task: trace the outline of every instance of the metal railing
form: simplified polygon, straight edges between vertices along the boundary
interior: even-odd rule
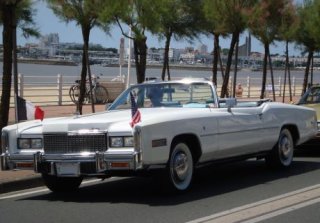
[[[73,103],[69,96],[69,91],[70,87],[74,82],[76,78],[75,76],[65,76],[58,74],[55,76],[32,76],[20,74],[18,76],[18,95],[37,105],[64,105]],[[245,78],[238,78],[236,83],[242,83],[243,91],[242,98],[259,98],[261,90],[261,77],[252,77],[248,76]],[[123,86],[123,85],[114,84],[120,81],[112,81],[112,78],[104,78],[99,80],[100,84],[107,86],[108,92],[113,91],[116,97],[123,89],[109,89],[113,87],[119,88]],[[293,77],[292,80],[292,86],[291,90],[293,98],[301,95],[302,89],[302,78],[300,79]],[[282,77],[275,78],[275,91],[276,97],[282,97],[284,86]],[[267,84],[265,98],[272,98],[272,88],[270,84]],[[229,94],[232,95],[233,83],[233,79],[229,78]],[[288,80],[287,82],[284,95],[289,98],[289,93]],[[13,93],[12,89],[11,96],[10,105],[14,107]],[[220,95],[221,85],[217,85],[218,94]],[[0,85],[0,95],[2,92]],[[124,79],[121,83],[125,83]]]
[[[238,78],[237,81],[238,83],[242,83],[243,90],[242,97],[247,98],[256,98],[260,97],[261,89],[261,85],[253,84],[251,83],[256,83],[260,81],[261,83],[261,78],[253,78],[249,76],[246,78]],[[284,85],[284,80],[283,78],[279,76],[279,77],[274,79],[275,96],[277,97],[281,97],[285,94],[285,97],[289,97],[290,93],[289,84],[288,85],[288,80],[286,80],[286,85]],[[302,83],[303,79],[301,78],[297,78],[293,77],[291,81],[291,93],[293,97],[299,97],[301,96],[302,88],[303,90]],[[265,97],[268,98],[272,98],[273,95],[272,86],[269,82],[266,86],[265,93]],[[233,81],[232,77],[230,77],[229,82],[229,94],[233,96]],[[218,85],[218,93],[221,90]]]

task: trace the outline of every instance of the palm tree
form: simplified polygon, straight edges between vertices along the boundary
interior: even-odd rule
[[[186,38],[192,41],[198,34],[201,28],[200,24],[204,21],[201,18],[201,10],[202,6],[201,1],[195,0],[159,0],[154,2],[157,9],[154,14],[154,21],[155,25],[150,28],[152,33],[159,36],[159,39],[165,39],[165,45],[164,58],[162,72],[162,80],[164,80],[166,72],[167,71],[169,81],[171,79],[170,75],[169,64],[169,51],[171,39],[180,40]]]
[[[77,112],[82,113],[82,109],[85,92],[86,86],[87,72],[89,77],[90,87],[92,86],[91,75],[88,58],[89,58],[88,54],[90,33],[91,29],[95,26],[99,27],[106,31],[108,30],[109,21],[105,22],[104,25],[99,23],[98,18],[100,7],[103,1],[97,0],[47,0],[48,5],[59,18],[66,22],[75,21],[81,28],[83,40],[84,46],[83,44],[82,66],[81,75],[80,90],[80,94],[77,105]],[[93,99],[92,101],[92,110],[94,113]]]
[[[116,1],[112,0],[105,0],[101,6],[103,8],[100,14],[100,20],[104,22],[105,21],[111,18],[115,19],[123,35],[133,41],[134,53],[135,64],[137,77],[137,82],[141,83],[145,81],[146,64],[147,52],[147,41],[146,30],[155,25],[154,18],[157,9],[154,1],[146,0],[120,0]],[[132,31],[132,37],[125,31],[123,26],[124,24],[130,27]]]
[[[220,22],[218,17],[219,15],[217,9],[220,6],[214,4],[219,2],[215,1],[209,0],[205,0],[204,3],[203,8],[206,21],[204,28],[204,30],[213,35],[214,40],[213,41],[213,47],[214,45],[213,52],[213,58],[212,77],[212,81],[216,86],[217,84],[217,80],[218,64],[220,60],[221,62],[220,43],[219,45],[220,36],[225,37],[223,38],[227,37],[227,33],[224,32],[226,31],[219,26]],[[221,74],[222,72],[222,77],[224,80],[223,66],[222,62],[221,64],[220,62]]]
[[[212,7],[213,13],[216,17],[216,21],[219,21],[218,25],[216,28],[221,31],[227,33],[231,34],[231,38],[230,49],[228,55],[227,63],[224,77],[221,92],[221,97],[229,96],[228,87],[230,73],[234,51],[236,44],[238,43],[240,34],[246,29],[246,15],[249,9],[255,4],[256,0],[237,0],[233,1],[215,0],[211,0],[214,7]],[[235,76],[234,80],[236,83],[236,77],[237,73],[236,72],[237,68],[235,68]],[[235,82],[233,88],[235,89]]]
[[[300,20],[300,24],[296,33],[295,37],[295,41],[305,49],[303,51],[308,53],[307,65],[306,66],[303,84],[303,88],[301,94],[304,94],[307,88],[308,84],[310,66],[312,66],[311,62],[313,58],[314,52],[320,49],[319,29],[320,23],[320,18],[319,11],[320,3],[316,1],[306,0],[302,5],[298,7],[298,13]]]
[[[286,55],[285,72],[284,76],[283,99],[283,103],[285,98],[286,86],[287,75],[288,73],[289,91],[290,101],[292,101],[291,80],[290,68],[289,57],[289,53],[288,44],[293,41],[295,33],[296,33],[299,26],[299,18],[297,14],[297,11],[292,1],[289,1],[287,5],[285,5],[284,11],[281,20],[281,25],[279,29],[278,37],[286,43]]]
[[[282,18],[285,6],[291,1],[289,0],[262,0],[253,8],[248,24],[250,29],[253,35],[259,40],[263,43],[265,51],[264,59],[263,64],[263,70],[262,85],[260,97],[262,99],[265,95],[265,90],[267,74],[267,65],[269,61],[269,65],[271,73],[271,77],[273,96],[273,100],[275,101],[274,79],[273,78],[272,65],[270,53],[270,46],[276,39],[279,32],[279,28],[281,25],[281,18]]]
[[[14,62],[16,68],[16,61],[13,60],[14,52],[16,52],[16,26],[22,30],[25,37],[31,36],[40,36],[35,26],[33,19],[34,11],[31,9],[32,3],[30,0],[12,0],[10,1],[0,1],[0,22],[3,26],[3,72],[2,89],[0,109],[0,129],[1,129],[8,124],[9,109],[10,103],[12,75],[12,66]],[[14,58],[16,59],[16,55]]]

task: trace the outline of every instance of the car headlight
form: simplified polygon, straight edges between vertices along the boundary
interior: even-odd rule
[[[42,139],[40,138],[18,138],[18,148],[21,149],[42,149]]]
[[[133,147],[134,143],[134,140],[132,136],[118,136],[116,137],[110,137],[110,142],[109,146],[112,147]]]

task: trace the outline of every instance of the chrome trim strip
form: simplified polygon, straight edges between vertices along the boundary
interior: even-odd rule
[[[257,128],[244,130],[234,131],[229,131],[221,132],[217,133],[217,135],[230,134],[242,132],[251,132],[260,131],[262,130],[267,131],[275,129],[279,129],[279,127],[270,127],[268,128]]]

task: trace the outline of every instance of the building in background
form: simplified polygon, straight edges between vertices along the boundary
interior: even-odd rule
[[[204,44],[200,44],[198,47],[198,53],[204,55],[208,54],[208,46]]]
[[[55,56],[59,47],[59,34],[57,33],[50,33],[50,34],[42,36],[40,39],[39,47],[48,51],[48,56],[51,57]]]
[[[249,33],[249,36],[245,38],[245,42],[244,44],[239,46],[238,56],[243,58],[243,57],[246,58],[250,57],[251,51],[251,36]]]

